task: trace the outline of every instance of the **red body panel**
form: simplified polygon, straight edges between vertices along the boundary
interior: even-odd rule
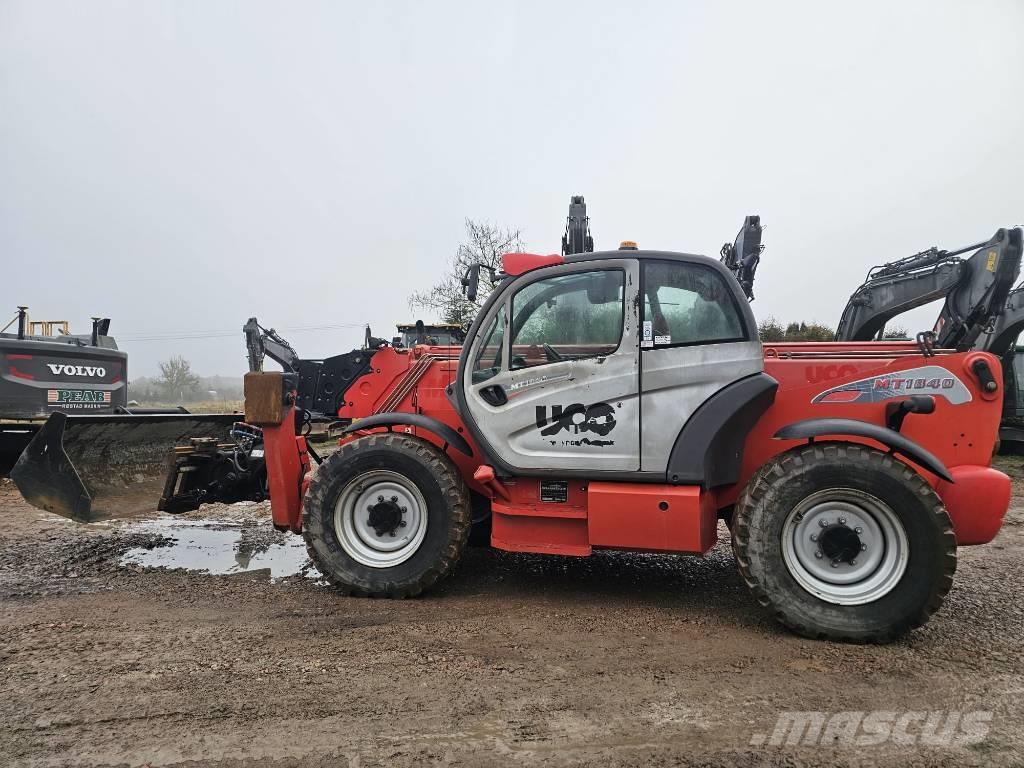
[[[733,503],[747,480],[773,456],[803,442],[773,440],[772,435],[783,426],[809,418],[843,418],[860,420],[884,426],[887,400],[876,402],[813,402],[819,395],[838,386],[863,379],[879,378],[928,365],[941,367],[960,380],[970,393],[971,401],[956,405],[942,395],[935,397],[935,412],[928,415],[910,415],[904,421],[901,433],[934,454],[948,468],[966,465],[987,467],[995,450],[1001,411],[1001,390],[994,397],[982,395],[978,380],[968,365],[979,353],[959,353],[923,358],[911,343],[876,343],[895,354],[891,357],[856,356],[856,350],[873,349],[877,344],[774,344],[765,346],[765,371],[779,382],[779,389],[774,403],[752,429],[746,441],[740,483],[720,492],[722,504]],[[997,357],[985,354],[996,380],[1002,381],[1001,368]],[[934,487],[940,479],[915,466]],[[879,448],[885,447],[866,439],[843,437]],[[827,356],[800,356],[820,350],[833,352]],[[901,393],[914,394],[913,388],[892,392],[894,396]],[[835,354],[848,351],[854,354]]]
[[[715,545],[717,538],[717,511],[714,501],[714,493],[702,493],[700,487],[651,484],[594,482],[588,488],[588,515],[591,546],[637,550],[680,552],[703,554]]]
[[[424,414],[450,426],[465,438],[473,451],[473,456],[469,457],[456,450],[449,451],[448,455],[457,465],[462,475],[473,490],[490,495],[483,486],[473,479],[473,474],[480,465],[480,452],[449,400],[445,390],[455,379],[460,348],[417,346],[410,350],[404,349],[384,348],[376,352],[373,359],[374,373],[363,377],[350,389],[346,408],[339,410],[339,417],[357,419],[385,412],[407,412]],[[442,447],[444,442],[431,433],[409,426],[406,431]]]
[[[568,482],[566,503],[545,503],[540,500],[540,481],[532,478],[518,478],[503,484],[507,499],[499,497],[492,500],[492,545],[505,550],[581,556],[591,554],[591,547],[588,535],[586,483]]]
[[[954,483],[940,481],[936,489],[942,499],[953,523],[958,545],[975,545],[989,543],[998,532],[1009,504],[1011,493],[1011,481],[1005,474],[989,467],[975,466],[962,466],[951,469]]]
[[[264,446],[272,513],[272,522],[276,528],[301,532],[301,503],[310,466],[305,437],[295,435],[295,410],[293,406],[287,410],[284,421],[280,425],[263,427]]]
[[[748,480],[772,457],[804,442],[773,440],[773,434],[785,425],[812,418],[847,418],[884,426],[886,405],[893,398],[921,391],[934,391],[935,413],[906,416],[901,433],[935,455],[952,472],[956,483],[949,484],[915,466],[945,501],[961,544],[983,543],[996,534],[1008,504],[1008,479],[988,467],[998,433],[1002,392],[984,393],[969,363],[983,355],[997,381],[1002,381],[998,358],[977,352],[922,356],[915,344],[904,342],[765,344],[765,372],[779,382],[776,399],[746,436],[739,483],[702,493],[696,488],[651,484],[570,482],[567,503],[542,503],[539,498],[539,481],[528,478],[501,481],[494,478],[444,390],[457,382],[458,348],[419,346],[410,350],[385,348],[373,353],[373,371],[356,382],[338,416],[357,420],[381,412],[416,412],[438,420],[457,430],[472,447],[473,457],[451,449],[447,452],[472,490],[493,500],[493,545],[510,550],[586,555],[594,546],[702,553],[714,543],[717,512],[731,506]],[[289,452],[286,437],[295,440],[294,434],[268,437],[267,456],[275,523],[296,530],[300,524],[300,488],[309,464],[301,438]],[[406,430],[441,447],[442,441],[429,432],[410,427]],[[883,449],[881,445],[864,438],[834,436]],[[859,382],[857,391],[829,391]],[[668,513],[657,504],[668,501]]]
[[[558,254],[552,254],[544,255],[524,253],[507,253],[502,256],[502,269],[506,274],[516,276],[541,267],[564,263],[564,257]]]

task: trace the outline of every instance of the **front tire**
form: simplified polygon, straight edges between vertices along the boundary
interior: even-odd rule
[[[325,460],[310,484],[303,507],[303,533],[311,560],[332,585],[353,596],[403,598],[421,594],[449,574],[465,546],[471,521],[470,493],[449,458],[429,442],[408,435],[388,433],[366,436],[347,443]]]
[[[758,602],[770,610],[780,622],[803,636],[860,642],[888,642],[925,623],[939,607],[950,588],[956,565],[956,543],[952,525],[939,497],[917,472],[888,454],[858,444],[818,442],[775,456],[750,482],[737,503],[733,528],[733,548],[741,574]]]

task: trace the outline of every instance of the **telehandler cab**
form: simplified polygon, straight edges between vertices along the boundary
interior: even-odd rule
[[[739,572],[757,600],[785,625],[808,637],[884,642],[926,622],[951,587],[958,545],[987,543],[999,529],[1010,499],[1010,479],[989,466],[998,436],[1002,376],[996,356],[905,342],[761,344],[744,290],[725,263],[700,256],[638,249],[631,245],[621,250],[548,255],[508,254],[503,259],[504,275],[472,324],[462,347],[394,347],[377,338],[369,347],[323,360],[301,360],[282,339],[252,321],[245,326],[252,370],[245,378],[245,439],[220,447],[236,469],[210,473],[201,449],[179,449],[160,507],[181,511],[234,492],[229,474],[262,472],[275,526],[304,535],[314,565],[345,594],[404,598],[422,593],[452,572],[473,526],[488,526],[491,546],[510,551],[585,556],[600,548],[704,555],[716,544],[720,519],[729,527]],[[18,477],[45,478],[60,452],[58,431],[49,451],[27,450],[12,475],[29,501],[67,515],[68,509]],[[346,423],[340,449],[320,462],[304,435],[304,424],[320,416]],[[265,352],[282,364],[283,372],[262,371]],[[1020,258],[1020,238],[1004,246]]]

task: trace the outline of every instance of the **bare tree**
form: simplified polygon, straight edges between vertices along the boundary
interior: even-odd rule
[[[181,356],[175,356],[164,362],[159,363],[161,373],[157,380],[157,384],[167,398],[171,400],[175,399],[184,400],[187,392],[190,396],[199,384],[199,376],[192,372],[190,363]]]
[[[494,275],[501,270],[501,255],[524,249],[520,230],[502,229],[495,225],[485,222],[476,222],[467,218],[465,222],[467,238],[459,247],[449,263],[448,268],[442,279],[428,290],[415,293],[409,299],[410,309],[427,309],[435,311],[442,322],[464,325],[469,323],[495,286]],[[476,302],[469,302],[464,295],[461,281],[468,267],[476,262],[484,265],[480,272],[480,283]]]

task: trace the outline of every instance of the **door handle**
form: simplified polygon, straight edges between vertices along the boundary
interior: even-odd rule
[[[498,385],[490,385],[479,390],[479,394],[484,401],[493,406],[500,406],[507,403],[508,399],[502,386]]]

